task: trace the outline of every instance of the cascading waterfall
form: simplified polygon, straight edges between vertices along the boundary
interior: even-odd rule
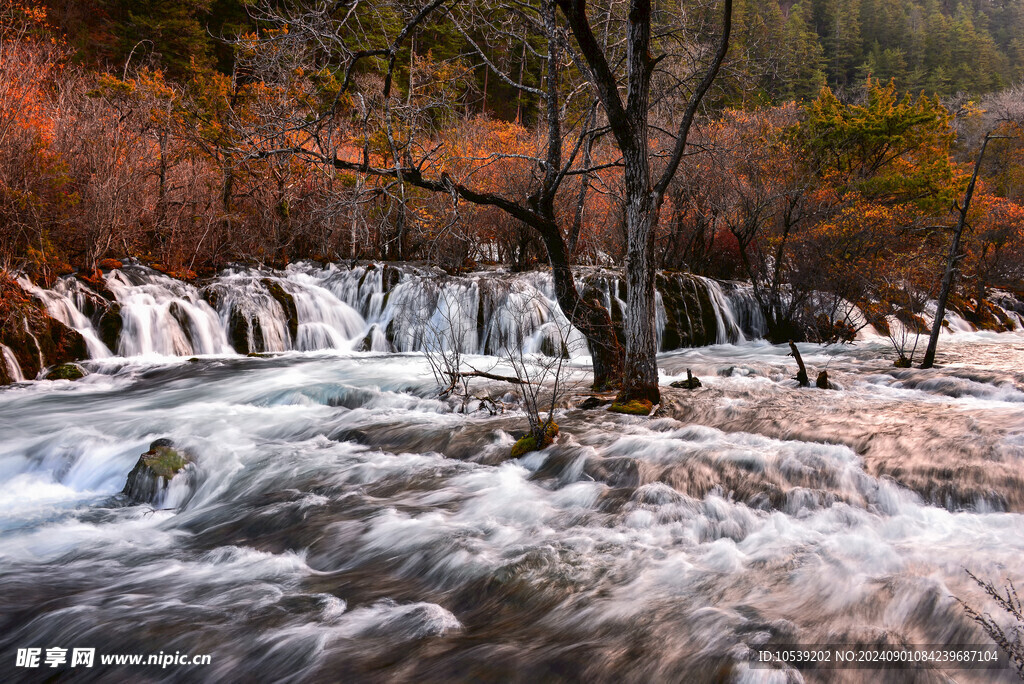
[[[111,356],[112,352],[100,339],[90,318],[82,312],[90,308],[90,301],[103,300],[75,278],[65,278],[58,280],[52,289],[48,290],[37,286],[25,278],[18,278],[19,285],[25,290],[41,300],[52,317],[81,333],[86,343],[91,358],[105,358]],[[41,358],[41,366],[46,364]]]
[[[587,356],[585,337],[571,325],[557,303],[551,275],[540,271],[512,275],[502,272],[479,272],[457,277],[421,267],[369,264],[346,268],[299,263],[280,271],[230,269],[201,287],[180,281],[139,265],[129,265],[105,275],[105,287],[113,305],[80,280],[68,277],[49,290],[22,283],[45,303],[51,315],[84,334],[92,358],[154,354],[176,356],[320,350],[408,352],[455,347],[464,353],[504,356],[510,351]],[[736,342],[762,335],[765,327],[755,302],[743,286],[685,274],[673,274],[660,279],[658,322],[662,350],[707,344]],[[578,274],[578,288],[597,293],[618,323],[625,308],[625,283],[617,273],[601,270],[584,270]]]
[[[116,270],[107,276],[105,283],[118,300],[123,328],[118,340],[117,353],[122,356],[134,356],[146,354],[179,355],[232,353],[232,349],[227,341],[224,326],[214,311],[192,286],[141,268]]]
[[[346,268],[298,263],[278,272],[250,268],[230,269],[202,286],[183,282],[141,266],[129,265],[105,275],[106,299],[77,278],[64,278],[48,291],[23,280],[21,285],[43,301],[51,315],[83,334],[91,357],[156,355],[182,356],[320,350],[403,352],[456,348],[464,353],[505,356],[511,351],[533,354],[587,356],[586,338],[570,324],[557,303],[552,278],[546,271],[514,274],[491,270],[456,276],[414,265],[367,264]],[[657,274],[656,312],[660,351],[761,339],[768,327],[750,286],[681,273]],[[608,309],[615,324],[620,326],[626,306],[625,283],[617,272],[601,269],[581,269],[577,276],[578,289],[587,296],[597,296]],[[974,328],[953,312],[946,312],[951,329],[961,333]],[[1004,308],[1008,319],[1022,319],[1016,312]],[[863,316],[851,305],[854,318]],[[879,334],[868,327],[868,336]]]
[[[0,344],[0,356],[2,356],[2,362],[5,364],[7,372],[13,382],[21,382],[26,379],[18,362],[16,357],[11,349],[5,345]]]

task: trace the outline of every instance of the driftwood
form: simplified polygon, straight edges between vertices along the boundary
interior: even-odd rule
[[[798,349],[793,340],[789,340],[789,345],[791,350],[791,354],[795,359],[798,365],[799,370],[796,378],[800,387],[808,387],[810,383],[806,368],[803,360]]]

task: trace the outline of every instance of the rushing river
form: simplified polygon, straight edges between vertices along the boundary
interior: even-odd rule
[[[992,610],[965,570],[987,580],[1024,582],[1024,334],[944,334],[939,370],[898,370],[880,341],[825,348],[802,344],[809,366],[827,369],[840,390],[797,389],[786,348],[753,342],[669,352],[659,359],[666,382],[693,370],[705,383],[701,390],[667,392],[663,413],[649,419],[565,407],[555,416],[563,431],[553,448],[506,461],[515,433],[526,426],[521,412],[459,414],[456,402],[442,401],[422,354],[287,352],[264,359],[234,356],[107,358],[86,362],[93,373],[82,380],[24,383],[0,390],[0,668],[4,681],[40,681],[52,675],[72,681],[802,681],[879,681],[880,671],[846,670],[820,674],[751,668],[748,657],[764,643],[988,643],[955,598]],[[198,458],[191,482],[175,480],[158,506],[134,505],[118,495],[140,454],[158,438],[171,438]],[[98,654],[210,654],[210,665],[115,666],[15,668],[15,652],[28,647],[95,648]],[[1012,681],[1006,670],[959,673],[957,681]],[[916,681],[948,681],[939,671]],[[507,391],[484,381],[477,391]]]

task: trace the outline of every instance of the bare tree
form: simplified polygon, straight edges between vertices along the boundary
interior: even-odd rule
[[[544,325],[538,333],[546,335],[549,348],[553,353],[545,354],[535,350],[527,351],[525,344],[505,349],[504,358],[512,368],[518,384],[533,443],[539,449],[549,443],[557,431],[554,421],[554,412],[561,400],[579,384],[568,365],[573,353],[580,350],[575,347],[579,338],[572,335],[570,320],[555,317]],[[524,321],[529,320],[525,310],[533,305],[535,296],[519,302],[520,313],[514,316],[517,327],[517,339],[526,340],[532,332],[524,327]]]
[[[305,2],[264,4],[257,17],[266,24],[281,27],[247,54],[273,56],[297,44],[291,55],[305,51],[314,66],[334,64],[342,74],[333,101],[300,119],[284,123],[292,144],[280,145],[280,134],[250,135],[256,156],[290,153],[339,169],[450,195],[455,206],[461,201],[500,209],[537,232],[546,248],[559,304],[587,339],[594,361],[594,385],[607,387],[621,378],[624,398],[659,399],[656,359],[654,231],[667,189],[684,156],[692,123],[724,60],[731,28],[732,0],[724,0],[724,23],[715,49],[709,50],[685,31],[682,16],[660,7],[655,11],[650,0],[630,0],[627,6],[614,2],[590,11],[582,0],[535,0],[507,5],[433,0],[416,9],[384,3],[368,9],[357,2]],[[395,86],[399,53],[426,23],[436,18],[451,21],[489,73],[524,97],[538,102],[546,136],[536,154],[498,154],[477,162],[486,165],[514,159],[533,163],[535,181],[526,197],[513,197],[474,186],[472,168],[458,176],[442,167],[440,145],[430,145],[412,116],[402,114]],[[622,170],[625,201],[629,311],[625,320],[626,358],[608,314],[597,301],[580,297],[570,268],[572,232],[567,237],[556,201],[568,178],[591,175],[602,168]],[[342,123],[343,102],[358,81],[359,69],[372,59],[383,63],[384,79],[377,101],[384,144],[377,164],[367,134],[361,149],[354,149]],[[492,60],[487,45],[476,40],[466,26],[483,15],[503,18],[484,23],[485,33],[500,41],[513,41],[541,67],[541,85],[529,85],[523,78],[522,60],[518,75]],[[662,93],[690,92],[681,118],[674,130],[651,131],[650,110],[663,96],[651,98],[654,83]],[[590,153],[596,136],[611,134],[619,159],[599,165]],[[383,40],[386,13],[403,18],[402,27]],[[577,105],[587,91],[600,103],[604,118],[593,117],[589,104]],[[593,20],[604,21],[604,37],[600,40],[593,31]],[[654,134],[664,138],[664,148],[652,149]],[[254,68],[253,74],[274,73],[271,68]],[[704,63],[703,75],[691,82]],[[580,194],[585,202],[587,180]],[[619,91],[626,84],[625,102]]]

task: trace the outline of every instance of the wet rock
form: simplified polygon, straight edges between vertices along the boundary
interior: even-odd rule
[[[173,441],[168,439],[159,439],[151,443],[149,450],[140,456],[139,460],[129,475],[122,493],[133,501],[141,503],[155,503],[173,478],[181,473],[193,460],[189,454],[175,447]]]
[[[261,281],[271,295],[280,305],[284,311],[290,337],[293,342],[297,339],[299,321],[298,318],[297,309],[293,295],[286,291],[281,284],[277,281],[266,278]]]
[[[698,388],[702,386],[700,380],[692,375],[690,369],[687,369],[687,379],[685,380],[675,381],[670,383],[670,387],[681,389],[688,389],[690,390]]]
[[[233,308],[230,314],[228,324],[228,336],[232,346],[238,354],[247,354],[251,351],[249,337],[250,331],[248,321],[242,312],[237,308]]]
[[[541,444],[538,445],[536,438],[531,432],[522,437],[512,446],[510,454],[511,458],[518,458],[530,452],[540,450],[552,444],[559,431],[557,423],[551,422],[546,430]]]
[[[75,363],[65,363],[50,369],[45,376],[45,380],[68,380],[73,381],[85,377],[88,373],[83,367]]]
[[[385,293],[389,293],[402,279],[402,272],[400,269],[388,264],[385,264],[382,269],[382,288]]]
[[[177,301],[173,301],[170,305],[168,310],[169,314],[173,317],[184,334],[190,346],[194,349],[196,345],[193,336],[193,330],[190,318],[183,307]]]
[[[610,404],[614,400],[599,397],[597,396],[591,396],[578,404],[577,407],[584,410],[592,410]]]
[[[816,381],[816,386],[820,389],[831,390],[836,388],[829,380],[827,371],[823,370],[818,375]]]
[[[212,287],[208,287],[201,290],[200,295],[204,301],[206,301],[214,310],[218,310],[223,298],[222,293]]]
[[[0,342],[10,349],[25,377],[32,378],[37,376],[45,366],[63,364],[88,358],[87,344],[81,334],[49,315],[42,303],[33,299],[12,279],[0,276]]]
[[[899,368],[911,368],[912,364],[912,359],[901,355],[893,363],[894,367]]]
[[[649,415],[653,409],[653,403],[647,400],[634,400],[626,402],[616,402],[611,405],[608,410],[617,413],[631,415],[640,415],[645,416]]]
[[[561,358],[566,359],[571,358],[564,340],[560,339],[554,339],[546,336],[541,340],[540,349],[541,353],[546,356],[551,357],[561,356]]]
[[[231,310],[228,323],[228,335],[230,343],[237,353],[245,355],[252,353],[265,352],[261,322],[258,316],[254,316],[250,319],[238,306]]]
[[[374,336],[381,335],[386,346],[385,351],[393,353],[394,349],[390,341],[387,339],[386,334],[380,332],[380,326],[374,323],[360,342],[354,347],[354,351],[361,352],[368,352],[373,351],[374,343]]]
[[[119,339],[123,329],[123,321],[121,313],[121,305],[115,302],[111,304],[101,316],[98,323],[98,330],[101,341],[112,351],[117,352]]]
[[[661,341],[661,348],[665,350],[714,344],[717,340],[717,320],[714,306],[704,282],[689,274],[677,273],[657,273],[656,278],[656,287],[662,298],[666,319]]]

